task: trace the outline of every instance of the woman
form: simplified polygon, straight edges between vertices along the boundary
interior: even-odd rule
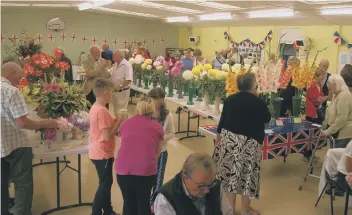
[[[222,63],[223,65],[226,61],[226,59],[221,55],[222,51],[216,51],[215,53],[216,57],[215,58],[212,62],[212,65],[214,69],[222,70],[220,69],[222,69]]]
[[[260,186],[259,182],[259,178],[261,158],[261,145],[264,139],[264,124],[269,122],[271,118],[267,105],[262,100],[257,97],[255,74],[251,73],[247,73],[239,76],[237,81],[240,92],[230,96],[225,100],[223,110],[218,127],[218,139],[213,158],[217,165],[217,177],[221,182],[224,189],[227,194],[233,209],[235,209],[236,199],[236,194],[242,195],[242,211],[243,215],[257,215],[260,213],[250,207],[251,200],[258,199]]]
[[[230,51],[231,52],[227,54],[227,59],[231,59],[229,60],[236,64],[242,64],[243,66],[244,62],[244,58],[246,57],[241,56],[238,52],[238,51],[237,47],[232,47]]]
[[[156,180],[154,182],[153,191],[152,196],[150,201],[150,205],[153,206],[157,192],[163,184],[164,177],[166,165],[168,157],[167,147],[166,143],[170,140],[175,137],[175,129],[172,116],[166,108],[165,99],[166,93],[160,88],[153,88],[148,94],[149,97],[153,99],[155,106],[155,111],[153,117],[163,126],[164,132],[164,139],[165,143],[162,148],[162,152],[161,153],[158,161],[157,174]]]
[[[306,120],[317,124],[323,124],[324,119],[323,118],[318,112],[323,102],[328,98],[324,96],[324,94],[322,90],[322,83],[325,77],[324,74],[321,69],[318,68],[316,72],[313,80],[310,86],[307,90],[306,95]],[[312,154],[312,150],[307,150],[303,152],[304,157],[304,161],[308,162]],[[313,161],[316,162],[316,160]]]
[[[341,75],[343,78],[346,84],[349,88],[349,89],[352,93],[352,65],[350,64],[346,64],[341,71]]]
[[[194,67],[201,64],[206,64],[207,62],[207,61],[202,55],[202,51],[199,49],[195,49],[193,53],[194,59],[193,63],[193,67]]]
[[[327,129],[323,131],[323,135],[331,135],[335,140],[335,148],[345,148],[352,137],[352,95],[347,86],[344,80],[340,75],[336,74],[331,74],[328,80],[328,85],[329,91],[331,91],[333,95],[333,99],[331,103],[327,108],[326,113],[326,118],[324,122],[327,128]]]
[[[121,144],[116,157],[115,164],[115,168],[117,176],[117,181],[121,191],[124,200],[123,211],[123,215],[150,215],[151,213],[149,201],[150,201],[150,194],[156,178],[157,170],[157,163],[162,147],[164,136],[163,128],[160,123],[153,119],[152,117],[155,111],[154,101],[150,98],[143,98],[137,103],[136,108],[137,115],[127,120],[120,126],[119,135],[121,139]]]

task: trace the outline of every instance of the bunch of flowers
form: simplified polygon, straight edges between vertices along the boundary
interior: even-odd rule
[[[70,118],[71,123],[77,128],[83,131],[88,131],[89,129],[90,124],[88,116],[88,113],[85,111],[81,111],[79,112],[75,112]]]
[[[288,65],[286,69],[287,70],[282,70],[280,75],[279,84],[280,82],[279,88],[282,89],[286,89],[287,86],[291,78],[293,73],[297,70],[297,67],[296,66]]]
[[[129,61],[132,65],[133,66],[133,70],[135,77],[137,77],[141,74],[142,70],[141,65],[144,61],[144,59],[141,55],[137,55],[133,58],[130,58]]]
[[[150,59],[145,59],[143,63],[142,62],[141,67],[143,75],[150,75],[152,72],[153,65],[152,67],[153,61]]]
[[[35,38],[28,37],[26,34],[28,32],[24,29],[23,29],[20,37],[17,41],[10,38],[8,39],[11,41],[12,45],[11,47],[7,45],[4,47],[6,51],[9,56],[18,56],[22,58],[36,54],[38,54],[42,52],[42,44],[38,43],[35,43]]]
[[[264,94],[276,93],[279,87],[279,82],[281,70],[281,63],[273,62],[267,64],[264,68],[259,68],[255,67],[251,70],[256,74],[256,79],[258,87],[258,93],[266,93]]]
[[[46,140],[52,142],[56,141],[57,137],[57,129],[53,128],[49,128],[51,129],[41,129],[41,133],[43,133],[43,137],[45,141]],[[63,132],[69,132],[73,127],[73,126],[66,118],[60,117],[57,119],[58,123],[58,128]]]
[[[43,83],[39,82],[33,83],[34,84],[29,84],[29,81],[28,84],[20,84],[20,88],[23,94],[26,101],[30,103],[36,103],[42,91],[43,87]],[[25,80],[27,79],[22,79]]]
[[[226,84],[225,88],[228,96],[235,93],[239,92],[237,84],[237,77],[240,75],[247,73],[251,69],[251,65],[247,65],[235,64],[231,67],[231,72],[227,72]]]
[[[178,77],[182,74],[181,73],[183,67],[183,63],[182,61],[179,61],[175,62],[170,70],[168,75],[170,79],[171,78]]]
[[[166,56],[164,58],[163,64],[164,68],[168,70],[172,68],[175,64],[176,63],[176,59],[174,57],[170,57]]]
[[[193,82],[195,78],[195,76],[194,76],[192,71],[190,70],[185,70],[182,74],[183,79],[187,81]]]

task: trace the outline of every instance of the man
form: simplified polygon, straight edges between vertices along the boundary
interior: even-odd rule
[[[329,61],[326,59],[322,59],[319,64],[319,67],[322,71],[323,73],[321,74],[325,76],[325,77],[322,83],[322,89],[324,96],[322,99],[325,99],[324,100],[323,107],[326,107],[326,101],[331,100],[332,95],[329,95],[329,90],[327,85],[328,79],[331,74],[327,72],[327,71],[329,67]]]
[[[116,115],[121,111],[126,111],[127,113],[127,109],[130,93],[130,85],[133,79],[133,68],[131,64],[125,59],[125,52],[121,50],[117,50],[113,55],[113,59],[115,62],[111,70],[111,74],[112,80],[115,86],[112,101],[113,106],[115,115]]]
[[[184,51],[184,58],[182,58],[183,66],[182,71],[188,70],[192,70],[194,62],[193,53],[191,49],[189,48]]]
[[[154,204],[154,209],[155,215],[225,215],[233,215],[233,211],[229,204],[227,197],[222,189],[220,184],[215,180],[216,172],[216,167],[212,158],[208,155],[204,153],[194,153],[187,158],[184,164],[181,172],[168,182],[161,188]]]
[[[92,89],[93,89],[94,80],[98,78],[109,78],[110,76],[109,72],[107,70],[107,61],[104,59],[100,58],[100,54],[101,52],[99,46],[93,45],[90,49],[90,55],[83,63],[83,68],[86,74],[85,80],[83,86],[83,93],[85,93],[87,99],[91,104],[92,106],[95,101],[95,97]]]
[[[9,62],[2,65],[1,70],[1,143],[1,215],[9,215],[8,209],[9,203],[9,193],[8,186],[10,177],[14,183],[15,187],[15,205],[13,209],[14,215],[31,215],[31,211],[33,194],[32,153],[32,148],[28,138],[27,133],[22,129],[36,130],[42,128],[57,128],[58,124],[56,120],[49,120],[37,121],[27,118],[28,113],[25,101],[21,92],[16,88],[24,74],[23,70],[15,62]]]
[[[107,60],[109,66],[112,66],[110,65],[114,64],[113,57],[113,52],[109,49],[109,45],[106,43],[104,43],[102,47],[101,57],[106,60]]]
[[[65,82],[69,82],[67,83],[71,84],[73,83],[73,79],[72,64],[71,60],[65,55],[65,49],[60,47],[59,49],[61,50],[62,54],[61,58],[60,60],[68,63],[69,65],[69,70],[65,71]]]
[[[238,51],[237,47],[233,47],[233,49],[232,47],[230,53],[228,53],[227,59],[231,59],[229,60],[233,62],[236,64],[242,64],[243,66],[244,62],[244,57],[239,54]]]

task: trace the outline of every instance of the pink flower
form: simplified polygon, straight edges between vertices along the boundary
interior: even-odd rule
[[[33,66],[27,63],[25,63],[23,68],[25,75],[32,75],[35,69]]]
[[[42,74],[44,74],[42,70],[36,70],[34,73],[35,76],[40,77],[44,75]]]
[[[50,92],[59,93],[61,91],[61,87],[59,85],[55,84],[45,84],[43,89],[45,90],[43,91]]]
[[[32,63],[39,64],[40,62],[40,55],[39,54],[35,54],[33,56],[32,54],[31,60],[34,62]]]
[[[179,68],[181,70],[183,66],[184,65],[182,61],[178,61],[175,63],[175,67]]]
[[[56,139],[56,129],[50,128],[52,129],[45,129],[45,133],[44,135],[46,140],[53,141],[57,140]]]
[[[70,66],[69,66],[68,62],[62,61],[60,63],[60,69],[67,71],[69,70]]]
[[[62,55],[62,51],[59,49],[57,48],[53,50],[53,52],[54,54],[57,59],[61,59]]]
[[[170,75],[173,76],[177,76],[181,74],[181,69],[175,66],[175,67],[172,68],[171,71]]]

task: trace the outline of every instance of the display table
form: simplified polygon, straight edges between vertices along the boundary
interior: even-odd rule
[[[311,123],[307,121],[297,124],[292,123],[287,119],[283,120],[284,124],[283,126],[276,126],[272,127],[267,124],[265,127],[265,137],[262,146],[262,160],[272,159],[278,156],[284,156],[284,160],[289,154],[296,153],[300,153],[307,149],[311,149],[315,146],[320,134],[320,127],[315,126]],[[215,142],[216,138],[217,130],[217,125],[206,125],[204,126],[200,126],[199,130],[204,134],[210,135]],[[322,137],[321,137],[318,145],[321,146],[327,144],[327,139]]]

